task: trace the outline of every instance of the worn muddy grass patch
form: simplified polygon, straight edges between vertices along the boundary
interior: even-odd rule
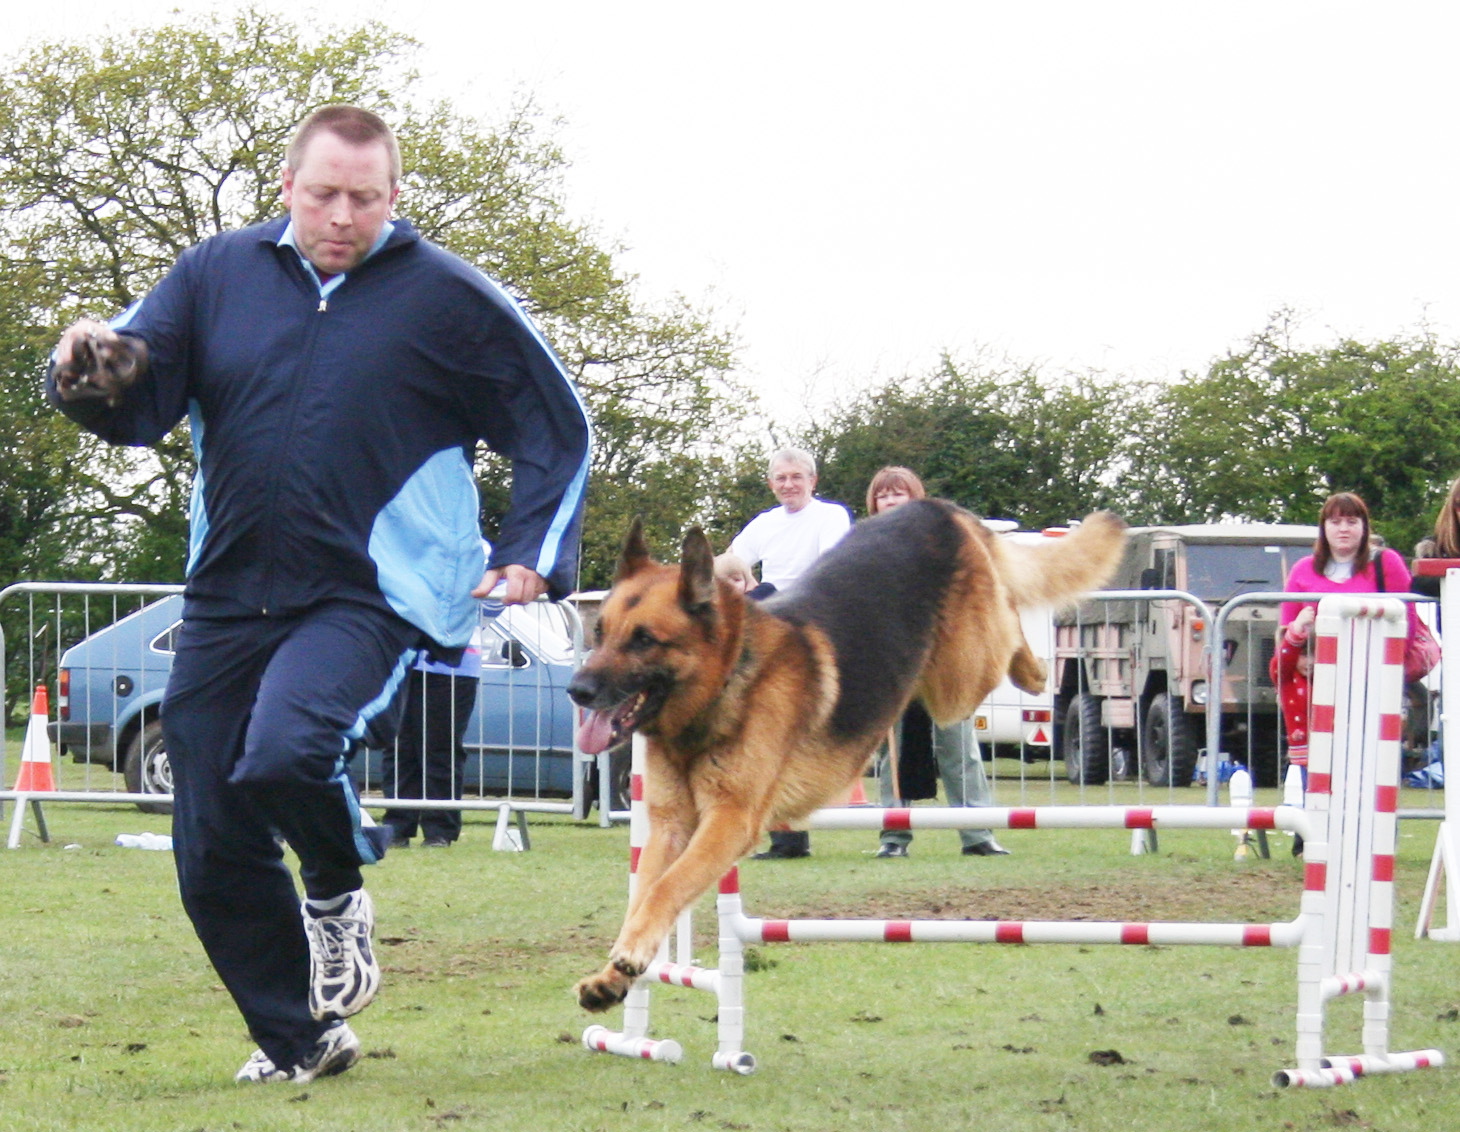
[[[1301,890],[1284,879],[1257,872],[1236,872],[1206,880],[1198,887],[1183,878],[1158,876],[1116,877],[1097,883],[1009,885],[972,889],[965,886],[943,885],[897,889],[846,898],[831,894],[813,903],[799,902],[775,907],[777,917],[882,918],[888,917],[963,920],[1034,920],[1117,921],[1196,920],[1207,922],[1293,919]]]

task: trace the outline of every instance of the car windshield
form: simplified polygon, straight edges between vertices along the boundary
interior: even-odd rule
[[[575,661],[572,632],[565,612],[560,605],[540,601],[524,606],[517,605],[505,607],[500,615],[500,625],[548,663],[572,665]]]
[[[1196,544],[1188,546],[1187,563],[1187,590],[1208,602],[1224,602],[1241,593],[1283,590],[1288,571],[1293,563],[1310,552],[1310,547],[1265,544],[1213,545]]]

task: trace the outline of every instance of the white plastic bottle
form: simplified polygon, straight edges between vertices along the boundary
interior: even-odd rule
[[[172,851],[172,836],[147,832],[140,834],[118,834],[115,839],[115,844],[121,847],[151,850],[161,850]]]
[[[1229,779],[1229,805],[1233,808],[1251,808],[1253,803],[1253,786],[1250,774],[1244,766],[1238,765]],[[1238,838],[1238,844],[1234,856],[1235,860],[1245,858],[1248,854],[1251,842],[1250,831],[1245,828],[1232,830],[1233,835]]]

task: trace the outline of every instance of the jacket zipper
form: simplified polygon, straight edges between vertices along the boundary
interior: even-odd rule
[[[279,488],[278,479],[278,470],[290,450],[299,403],[309,383],[298,380],[291,403],[288,424],[280,457],[275,463],[273,490],[271,496],[270,512],[276,513]],[[266,600],[261,610],[262,615],[269,615],[268,603],[271,599],[274,590],[277,559],[277,524],[271,528],[267,571]],[[307,373],[312,366],[318,334],[318,322],[311,327],[305,348],[300,354],[305,363],[300,368],[300,373]],[[328,299],[320,294],[315,314],[324,315],[328,310]],[[357,265],[357,271],[367,265]],[[309,276],[300,269],[305,279]]]
[[[310,384],[307,380],[296,380],[292,391],[287,423],[278,458],[275,462],[273,486],[269,511],[277,517],[279,489],[279,470],[288,463],[292,449],[296,422],[300,404]],[[275,587],[278,558],[277,541],[277,525],[271,528],[270,551],[268,556],[266,598],[260,614],[267,616]],[[298,371],[303,376],[312,369],[320,324],[316,322],[310,326],[307,341],[300,355],[301,364]],[[317,316],[327,313],[328,299],[321,295],[316,310]]]

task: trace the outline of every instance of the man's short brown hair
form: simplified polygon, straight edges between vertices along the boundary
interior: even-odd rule
[[[398,144],[394,133],[382,118],[370,111],[347,104],[335,104],[322,107],[309,114],[300,124],[286,151],[286,163],[291,172],[296,172],[301,164],[309,141],[319,132],[328,131],[347,143],[358,146],[381,142],[385,144],[389,159],[391,185],[398,183],[402,174],[402,164]]]

